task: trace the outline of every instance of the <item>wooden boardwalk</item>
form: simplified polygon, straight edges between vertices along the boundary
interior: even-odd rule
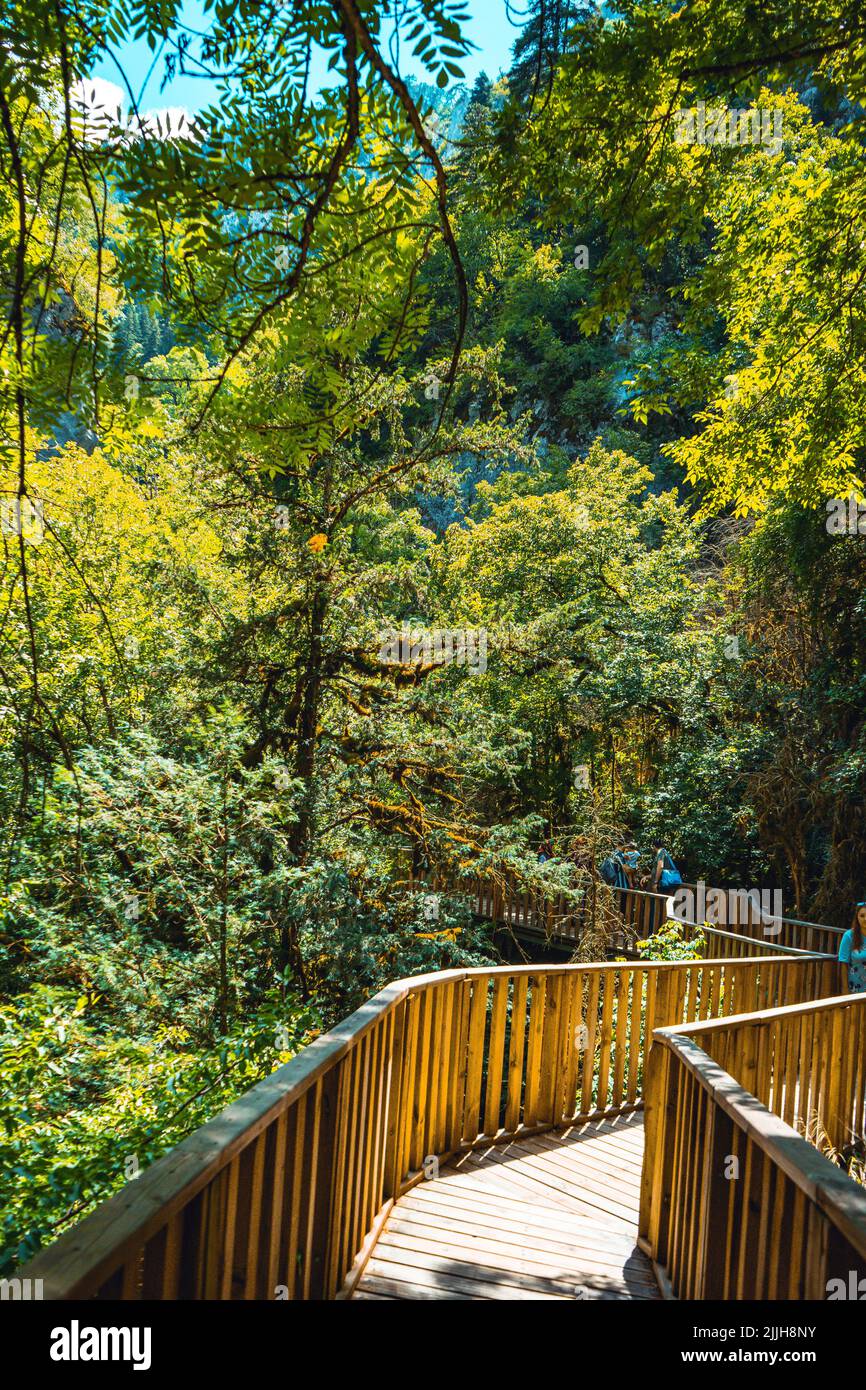
[[[16,1277],[41,1280],[47,1300],[274,1299],[275,1291],[291,1300],[572,1300],[659,1298],[654,1272],[665,1293],[683,1300],[822,1299],[836,1274],[866,1267],[866,1193],[794,1128],[819,1113],[833,1143],[843,1144],[866,1110],[866,994],[838,996],[839,967],[832,957],[801,956],[515,966],[437,972],[394,982],[193,1134],[33,1258]],[[636,1249],[645,1104],[651,1118],[651,1168],[639,1224],[643,1254]],[[735,1155],[751,1178],[732,1184],[717,1154]]]
[[[444,1166],[438,1178],[417,1184],[397,1200],[376,1244],[354,1296],[363,1299],[453,1300],[652,1299],[661,1297],[648,1258],[636,1248],[644,1117],[639,1113],[477,1148]]]

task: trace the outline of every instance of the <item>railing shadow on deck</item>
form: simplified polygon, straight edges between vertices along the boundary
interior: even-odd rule
[[[447,1157],[470,1147],[589,1119],[626,1113],[642,1106],[646,1045],[657,1029],[810,1000],[828,993],[836,964],[817,956],[782,958],[775,955],[736,960],[511,967],[448,972],[406,979],[388,987],[186,1140],[31,1261],[21,1276],[42,1279],[45,1298],[335,1298],[351,1293],[395,1199],[424,1177],[425,1159]]]

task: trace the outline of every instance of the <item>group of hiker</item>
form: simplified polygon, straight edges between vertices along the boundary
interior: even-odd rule
[[[671,855],[660,840],[654,841],[650,868],[642,874],[640,865],[641,853],[633,840],[628,840],[616,847],[600,866],[601,877],[611,886],[620,889],[631,889],[640,888],[659,893],[669,893],[682,884],[682,877]]]
[[[682,877],[670,853],[659,839],[654,841],[650,867],[642,872],[640,862],[642,855],[633,839],[621,841],[604,859],[598,868],[602,879],[612,887],[625,890],[638,888],[661,893],[670,893],[682,883]],[[594,872],[595,865],[592,847],[587,837],[578,837],[572,839],[561,855],[557,855],[550,840],[541,841],[538,852],[538,861],[542,863],[554,858],[561,857],[582,869]]]

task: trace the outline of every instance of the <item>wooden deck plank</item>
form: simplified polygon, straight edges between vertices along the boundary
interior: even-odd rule
[[[639,1269],[624,1271],[623,1257],[610,1252],[599,1252],[593,1246],[546,1241],[534,1235],[530,1259],[526,1259],[527,1246],[515,1237],[510,1242],[493,1237],[486,1228],[470,1229],[469,1223],[463,1224],[457,1233],[453,1226],[445,1223],[437,1224],[420,1220],[415,1213],[410,1221],[389,1223],[389,1231],[377,1248],[384,1258],[389,1241],[417,1253],[429,1248],[444,1253],[459,1252],[460,1258],[476,1253],[489,1257],[482,1262],[506,1269],[520,1269],[530,1273],[553,1273],[553,1278],[574,1274],[579,1278],[584,1271],[591,1271],[620,1284],[644,1284],[654,1287],[653,1276]]]
[[[602,1157],[582,1158],[578,1161],[573,1161],[567,1154],[547,1149],[536,1141],[526,1141],[532,1145],[532,1152],[550,1164],[551,1168],[581,1187],[586,1185],[596,1191],[607,1192],[610,1187],[610,1163]],[[617,1198],[620,1205],[629,1210],[637,1210],[639,1204],[635,1193],[627,1189],[619,1191]],[[622,1173],[628,1172],[628,1176],[633,1179],[633,1171],[620,1167],[618,1171]],[[634,1170],[639,1180],[640,1169]]]
[[[433,1228],[411,1221],[390,1224],[377,1245],[377,1254],[382,1258],[390,1258],[393,1249],[419,1254],[430,1253],[460,1260],[469,1259],[506,1277],[516,1273],[544,1279],[580,1281],[582,1274],[589,1272],[618,1285],[634,1282],[639,1283],[638,1271],[624,1270],[622,1260],[608,1264],[596,1258],[594,1252],[587,1253],[576,1248],[545,1251],[534,1243],[529,1249],[500,1242],[489,1235],[477,1237],[464,1230]]]
[[[471,1260],[461,1260],[452,1256],[402,1250],[391,1246],[369,1262],[374,1269],[391,1270],[391,1277],[398,1277],[401,1269],[406,1281],[438,1284],[457,1279],[464,1284],[481,1283],[488,1296],[504,1296],[502,1290],[513,1290],[516,1298],[541,1293],[548,1297],[569,1298],[574,1290],[572,1283],[564,1283],[558,1288],[554,1282],[517,1274],[511,1275],[494,1267],[483,1266]]]
[[[445,1185],[473,1189],[488,1190],[517,1201],[546,1206],[555,1211],[562,1205],[552,1191],[516,1172],[510,1172],[503,1166],[489,1165],[483,1168],[469,1167],[445,1171],[439,1180]]]
[[[643,1139],[642,1112],[634,1112],[622,1118],[616,1123],[609,1121],[590,1121],[556,1132],[548,1131],[549,1137],[566,1142],[595,1145],[611,1150],[621,1151],[625,1154],[643,1153]]]
[[[607,1153],[618,1153],[625,1159],[641,1158],[643,1152],[642,1129],[637,1130],[633,1121],[629,1129],[623,1128],[617,1131],[596,1126],[594,1122],[589,1122],[578,1130],[573,1128],[556,1132],[548,1131],[537,1136],[553,1143],[575,1145],[580,1149],[589,1148]]]
[[[503,1166],[518,1165],[522,1176],[535,1183],[548,1197],[552,1192],[556,1201],[572,1209],[582,1209],[587,1205],[597,1208],[609,1217],[629,1223],[636,1218],[638,1205],[636,1199],[631,1207],[624,1202],[622,1190],[612,1185],[609,1175],[586,1168],[579,1174],[562,1172],[556,1155],[537,1155],[527,1145],[517,1157],[513,1152],[499,1155],[493,1161]]]
[[[619,1205],[628,1206],[635,1170],[627,1170],[614,1159],[596,1159],[589,1155],[571,1156],[559,1150],[546,1150],[533,1138],[521,1142],[519,1148],[503,1145],[498,1153],[483,1156],[487,1171],[505,1166],[513,1179],[519,1177],[533,1183],[546,1193],[552,1188],[559,1204],[566,1205],[569,1197],[579,1200],[584,1196],[587,1187],[595,1190],[594,1176],[599,1175],[602,1190],[616,1197],[612,1211]],[[610,1181],[612,1172],[624,1176],[627,1186],[620,1191]],[[478,1164],[479,1160],[470,1156],[464,1170]]]
[[[429,1267],[428,1257],[433,1257],[436,1262],[443,1261],[448,1269],[453,1269],[464,1276],[480,1276],[491,1282],[513,1285],[533,1291],[555,1292],[572,1298],[584,1280],[591,1279],[600,1287],[623,1289],[625,1281],[619,1274],[613,1275],[606,1271],[589,1271],[586,1266],[571,1266],[568,1259],[519,1258],[512,1249],[496,1251],[492,1246],[462,1243],[438,1236],[430,1241],[421,1238],[413,1226],[410,1235],[403,1236],[387,1231],[377,1243],[377,1254],[380,1259],[417,1266]]]
[[[605,1207],[603,1198],[593,1198],[592,1194],[588,1194],[585,1200],[570,1202],[568,1209],[571,1213],[596,1222],[611,1231],[622,1233],[634,1229],[634,1220],[625,1220],[608,1213]],[[508,1190],[498,1186],[485,1175],[474,1188],[472,1175],[460,1176],[457,1180],[464,1184],[468,1189],[508,1195]],[[561,1211],[563,1207],[558,1207],[554,1199],[545,1198],[537,1203],[538,1207],[554,1212]]]
[[[617,1235],[586,1221],[582,1229],[566,1229],[561,1226],[542,1226],[536,1222],[514,1221],[501,1214],[491,1214],[468,1207],[445,1207],[432,1203],[423,1203],[413,1207],[408,1206],[400,1219],[410,1218],[414,1227],[427,1227],[453,1232],[458,1221],[460,1231],[478,1239],[493,1238],[501,1244],[513,1245],[524,1251],[527,1247],[527,1236],[533,1235],[533,1248],[564,1253],[578,1248],[597,1258],[613,1263],[621,1262],[623,1254],[631,1250],[630,1237]]]
[[[625,1290],[618,1282],[587,1272],[582,1273],[580,1280],[567,1275],[563,1277],[541,1276],[507,1271],[469,1259],[463,1260],[456,1256],[410,1251],[392,1246],[383,1251],[382,1257],[371,1259],[370,1266],[374,1272],[389,1272],[393,1279],[402,1270],[408,1283],[426,1283],[448,1287],[453,1279],[459,1279],[463,1287],[481,1284],[485,1296],[506,1299],[564,1298],[570,1301],[606,1295],[613,1297],[629,1298],[634,1296],[631,1290]]]
[[[621,1171],[629,1175],[640,1174],[642,1167],[642,1163],[629,1159],[623,1159],[621,1155],[613,1154],[603,1149],[584,1149],[577,1155],[570,1151],[551,1146],[545,1143],[546,1136],[542,1134],[526,1142],[532,1146],[533,1152],[540,1154],[549,1154],[552,1160],[560,1162],[566,1169],[579,1174],[595,1171],[609,1174],[612,1163]]]
[[[597,1219],[613,1230],[623,1232],[631,1229],[634,1223],[630,1215],[624,1216],[608,1211],[605,1198],[588,1190],[579,1198],[567,1196],[553,1188],[545,1187],[539,1184],[535,1188],[510,1184],[507,1179],[500,1179],[498,1169],[487,1169],[476,1172],[468,1171],[458,1174],[447,1174],[445,1182],[448,1187],[458,1187],[463,1191],[477,1191],[522,1202],[557,1213],[565,1210],[575,1215]]]
[[[593,1219],[576,1214],[529,1206],[525,1212],[521,1203],[501,1202],[488,1194],[458,1193],[452,1187],[445,1198],[424,1188],[425,1199],[408,1194],[404,1200],[408,1206],[423,1201],[422,1210],[440,1212],[452,1220],[471,1221],[482,1218],[486,1225],[515,1232],[522,1237],[534,1231],[545,1232],[559,1238],[579,1244],[586,1243],[619,1253],[630,1250],[634,1243],[632,1234],[620,1228],[605,1226]]]
[[[643,1128],[641,1113],[476,1147],[452,1159],[435,1179],[415,1185],[394,1204],[358,1286],[357,1296],[391,1300],[533,1300],[658,1299],[660,1295],[649,1259],[636,1248]]]

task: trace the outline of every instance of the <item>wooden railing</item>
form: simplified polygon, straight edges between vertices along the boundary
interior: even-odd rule
[[[678,920],[680,924],[684,940],[689,941],[699,931],[704,937],[704,951],[707,955],[739,957],[759,953],[787,955],[830,954],[816,947],[798,946],[791,941],[782,946],[778,937],[766,935],[758,931],[756,924],[752,924],[753,931],[747,931],[737,924],[724,928],[692,920]],[[621,901],[625,941],[647,940],[664,925],[668,919],[669,896],[642,890],[615,890],[615,897]],[[782,927],[795,927],[802,924],[782,923]],[[789,938],[797,934],[792,931],[784,931]],[[837,946],[832,953],[835,958]]]
[[[846,1290],[853,1270],[857,1281],[866,1274],[866,1191],[791,1125],[797,1124],[821,1142],[810,1122],[816,1114],[835,1144],[864,1131],[866,995],[846,996],[705,1024],[656,1031],[648,1063],[645,1154],[641,1206],[641,1242],[678,1298],[694,1299],[825,1299],[830,1279],[841,1279]]]
[[[424,878],[411,881],[411,887],[432,892],[444,892],[468,897],[476,914],[524,935],[568,946],[576,946],[593,926],[607,925],[613,947],[623,947],[643,930],[647,936],[663,922],[668,898],[664,895],[612,888],[601,880],[583,887],[576,901],[574,893],[545,891],[523,880],[514,871],[501,869],[494,873],[461,877],[433,872]]]
[[[642,1105],[647,1042],[659,1028],[805,1001],[827,993],[832,963],[812,957],[526,967],[444,972],[394,983],[207,1124],[32,1260],[21,1276],[42,1279],[46,1298],[331,1298],[351,1291],[394,1200],[447,1155],[492,1140],[633,1110]]]
[[[707,895],[712,891],[725,894],[726,905],[722,913],[724,926],[699,921],[699,913],[690,917],[686,914],[680,919],[686,939],[698,928],[703,932],[710,954],[749,955],[756,951],[786,954],[820,954],[837,957],[842,930],[838,928],[786,918],[773,918],[760,912],[744,892],[732,889],[716,890],[705,889]],[[655,893],[639,889],[613,890],[614,901],[622,913],[626,940],[647,939],[663,926],[668,918],[671,895]],[[695,893],[694,908],[698,907],[698,888],[694,885],[682,885]]]
[[[520,880],[515,873],[506,870],[490,876],[479,875],[463,878],[432,876],[426,884],[420,882],[416,885],[469,896],[478,915],[531,936],[573,944],[579,941],[587,928],[591,909],[586,893],[577,901],[564,892],[549,894]],[[611,891],[601,883],[598,888],[599,896]]]
[[[714,905],[709,899],[711,894],[720,895],[723,901],[720,927],[733,933],[759,941],[767,942],[786,950],[795,949],[837,956],[840,942],[845,929],[782,916],[777,917],[760,909],[753,896],[745,890],[726,888],[711,888],[705,885],[686,884],[682,885],[693,893],[696,907],[703,893],[705,902],[712,912]]]
[[[689,1030],[693,1040],[751,1093],[789,1125],[817,1141],[821,1136],[813,1134],[816,1119],[820,1119],[823,1134],[836,1150],[863,1136],[866,1098],[866,995],[848,994],[708,1024],[704,1030]]]

